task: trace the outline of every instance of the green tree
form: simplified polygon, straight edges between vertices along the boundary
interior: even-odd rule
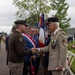
[[[32,14],[31,16],[26,19],[27,23],[31,26],[36,26],[37,20],[38,19],[34,16],[38,16],[36,14]]]
[[[45,16],[47,16],[50,10],[50,4],[49,0],[13,0],[13,4],[15,4],[16,8],[17,6],[19,10],[18,10],[16,14],[18,18],[25,18],[23,19],[30,17],[31,17],[31,16],[36,14],[35,18],[36,18],[37,21],[39,21],[39,18],[40,14],[44,13]]]
[[[66,30],[69,26],[70,28],[70,22],[71,18],[66,17],[68,16],[67,11],[69,7],[69,6],[66,2],[66,0],[50,0],[51,4],[49,5],[51,5],[51,9],[55,11],[56,11],[55,15],[52,15],[58,17],[59,19],[60,24],[60,28],[63,28],[61,29]]]

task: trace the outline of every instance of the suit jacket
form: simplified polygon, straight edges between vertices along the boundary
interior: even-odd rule
[[[36,44],[37,39],[36,38],[36,37],[30,39],[33,39],[35,46],[34,46],[30,40],[29,40],[27,36],[29,35],[27,34],[25,35],[23,35],[25,42],[26,40],[26,45],[25,49],[27,50],[31,50],[31,48],[35,47],[39,44],[38,43]],[[24,60],[24,62],[30,62],[30,58],[32,55],[36,55],[34,56],[38,57],[38,54],[33,54],[31,55],[25,55]],[[36,59],[33,61],[36,62]],[[35,42],[35,40],[36,40],[36,41]]]
[[[40,52],[45,52],[49,51],[49,59],[48,70],[56,70],[56,68],[60,65],[64,68],[66,68],[66,62],[67,48],[67,36],[65,32],[63,30],[59,29],[53,37],[51,37],[51,40],[48,46],[45,47],[40,49]]]

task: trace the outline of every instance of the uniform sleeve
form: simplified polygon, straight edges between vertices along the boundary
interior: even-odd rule
[[[41,48],[40,47],[40,52],[43,53],[49,52],[48,51],[48,46],[45,47]]]
[[[27,50],[31,50],[30,49],[28,45],[27,43],[25,49]]]
[[[31,50],[27,51],[29,50],[25,50],[25,45],[26,45],[24,40],[22,36],[17,36],[15,39],[15,43],[16,51],[19,56],[27,55],[31,54]]]
[[[63,63],[65,62],[67,53],[67,35],[65,33],[61,33],[58,38],[59,40],[59,65],[63,66],[64,64]]]

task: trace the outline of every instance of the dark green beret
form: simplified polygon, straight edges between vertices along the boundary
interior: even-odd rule
[[[16,25],[22,24],[26,26],[28,26],[25,20],[18,20],[14,22]]]

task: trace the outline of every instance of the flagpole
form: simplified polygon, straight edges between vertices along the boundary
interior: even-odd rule
[[[45,45],[45,38],[44,25],[44,14],[42,14],[40,18],[39,24],[40,26],[40,30],[39,37],[39,41],[40,47],[44,47]]]

